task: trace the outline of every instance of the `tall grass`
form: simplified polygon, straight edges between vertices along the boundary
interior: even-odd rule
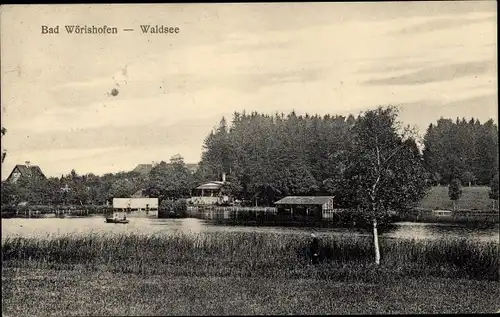
[[[107,270],[124,273],[200,276],[219,276],[305,278],[311,277],[325,279],[348,280],[384,280],[390,278],[417,276],[431,276],[499,280],[499,245],[495,243],[482,243],[465,240],[448,240],[428,241],[381,239],[382,262],[380,266],[373,265],[372,240],[368,237],[322,237],[322,262],[316,266],[309,265],[307,258],[308,238],[294,235],[261,233],[205,233],[198,234],[152,235],[96,234],[82,236],[66,236],[42,239],[17,237],[2,239],[3,266],[43,268],[77,268],[91,270]]]

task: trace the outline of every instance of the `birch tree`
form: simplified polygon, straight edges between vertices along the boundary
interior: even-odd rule
[[[413,135],[408,130],[401,131],[397,118],[397,108],[391,106],[384,108],[380,107],[375,110],[368,111],[358,118],[353,128],[354,148],[351,154],[351,164],[348,168],[346,174],[352,192],[353,202],[372,225],[375,256],[375,263],[380,264],[380,253],[378,241],[378,231],[377,226],[380,221],[386,219],[392,212],[410,208],[424,197],[429,187],[425,177],[426,171],[423,164],[423,160]]]

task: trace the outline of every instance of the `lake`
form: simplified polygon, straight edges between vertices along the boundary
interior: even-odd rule
[[[103,216],[94,216],[92,217],[58,218],[18,218],[2,219],[2,238],[17,236],[32,237],[44,237],[57,235],[99,233],[170,234],[178,232],[189,233],[216,232],[269,232],[287,234],[308,234],[313,231],[320,235],[354,235],[369,236],[371,233],[345,228],[298,228],[239,226],[227,226],[215,225],[211,221],[193,218],[175,219],[140,218],[130,218],[130,224],[106,224]],[[495,224],[487,228],[473,228],[460,225],[433,223],[398,222],[394,225],[394,229],[382,233],[381,236],[400,239],[428,239],[451,238],[459,239],[463,238],[480,241],[499,241],[499,225]]]

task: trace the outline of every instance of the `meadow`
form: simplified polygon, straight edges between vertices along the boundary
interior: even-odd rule
[[[49,270],[11,269],[2,271],[2,316],[161,316],[254,315],[385,314],[490,313],[499,311],[498,299],[500,295],[498,282],[479,281],[466,279],[412,278],[381,283],[359,282],[345,282],[311,279],[252,278],[226,277],[199,277],[152,275],[120,274],[103,271],[84,272],[76,270]]]
[[[460,199],[456,201],[457,210],[477,210],[488,211],[492,210],[493,202],[489,197],[490,186],[473,186],[469,187],[465,186],[461,188],[463,193]],[[433,186],[429,191],[427,196],[420,201],[418,205],[419,208],[427,210],[453,210],[453,204],[448,195],[448,186]]]
[[[322,262],[318,265],[309,265],[307,256],[308,236],[253,233],[204,233],[202,234],[151,235],[100,234],[75,236],[49,237],[45,239],[7,238],[2,240],[2,311],[4,316],[55,315],[132,315],[299,314],[422,313],[491,312],[497,310],[495,298],[499,296],[499,245],[495,243],[482,243],[465,240],[411,241],[380,238],[382,260],[379,266],[373,264],[372,240],[367,237],[322,237]]]

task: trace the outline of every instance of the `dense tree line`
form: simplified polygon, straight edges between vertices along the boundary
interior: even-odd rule
[[[358,207],[365,203],[372,205],[376,203],[372,196],[383,196],[386,204],[391,201],[395,204],[401,201],[404,195],[405,203],[422,197],[425,185],[425,172],[422,159],[415,141],[412,137],[404,134],[397,120],[397,109],[390,107],[366,112],[363,116],[356,117],[310,115],[298,116],[293,112],[287,115],[281,114],[270,115],[255,113],[234,113],[230,128],[223,117],[218,127],[206,137],[198,175],[199,179],[208,180],[220,179],[222,173],[227,173],[231,192],[241,199],[256,201],[261,204],[271,204],[279,198],[289,195],[335,195],[338,204],[347,207]],[[402,197],[393,190],[397,187]],[[414,195],[409,192],[415,191]]]
[[[141,190],[144,195],[162,200],[173,200],[189,196],[192,189],[201,182],[221,179],[223,172],[227,175],[228,184],[223,189],[237,198],[261,205],[271,205],[282,197],[290,195],[334,195],[339,206],[371,210],[403,208],[422,198],[428,185],[437,183],[448,184],[456,178],[465,184],[498,184],[498,129],[491,119],[482,125],[478,120],[459,120],[441,119],[435,124],[430,125],[424,138],[425,150],[421,153],[412,134],[402,128],[397,120],[397,108],[389,107],[368,111],[357,117],[347,116],[282,114],[234,113],[231,125],[223,117],[218,127],[209,133],[204,142],[204,149],[198,171],[192,176],[180,155],[173,156],[168,164],[163,161],[155,166],[148,175],[131,172],[110,173],[100,176],[91,174],[79,175],[74,171],[67,175],[40,180],[21,180],[16,184],[2,183],[2,204],[29,201],[36,204],[103,204],[115,197],[128,197]]]
[[[498,168],[499,164],[498,149],[498,126],[490,119],[482,125],[479,120],[473,118],[468,121],[464,119],[454,121],[450,119],[445,119],[441,118],[436,124],[430,124],[426,132],[424,139],[424,149],[423,153],[426,167],[430,174],[433,184],[439,184],[444,185],[449,184],[455,179],[459,179],[463,185],[489,185],[493,178],[498,177]]]
[[[70,174],[59,177],[41,178],[20,178],[16,183],[2,182],[2,204],[16,204],[22,202],[27,202],[42,205],[47,204],[60,205],[64,204],[77,205],[81,205],[94,204],[99,205],[104,204],[113,197],[128,197],[140,188],[142,181],[140,176],[133,172],[112,174],[111,173],[101,176],[97,176],[93,174],[78,175],[73,169]]]
[[[289,195],[334,195],[337,206],[361,211],[360,215],[373,224],[375,256],[376,264],[380,261],[378,244],[377,223],[392,211],[405,209],[412,206],[423,198],[429,186],[422,156],[415,140],[408,130],[402,128],[397,120],[397,109],[393,107],[379,107],[355,118],[351,116],[298,116],[293,112],[286,116],[282,114],[268,115],[256,113],[234,113],[231,127],[223,119],[216,130],[210,133],[206,138],[199,170],[200,178],[211,179],[219,178],[222,173],[227,173],[230,190],[236,197],[269,205],[280,198]]]
[[[186,167],[181,156],[177,155],[171,158],[171,165],[161,161],[147,176],[133,171],[129,172],[109,173],[99,176],[92,174],[78,175],[74,169],[68,174],[60,177],[40,178],[20,178],[16,183],[2,182],[2,205],[9,205],[27,202],[37,205],[101,205],[112,202],[112,198],[125,198],[140,192],[149,197],[156,197],[162,199],[174,199],[189,196],[189,192],[194,184],[193,176]]]

